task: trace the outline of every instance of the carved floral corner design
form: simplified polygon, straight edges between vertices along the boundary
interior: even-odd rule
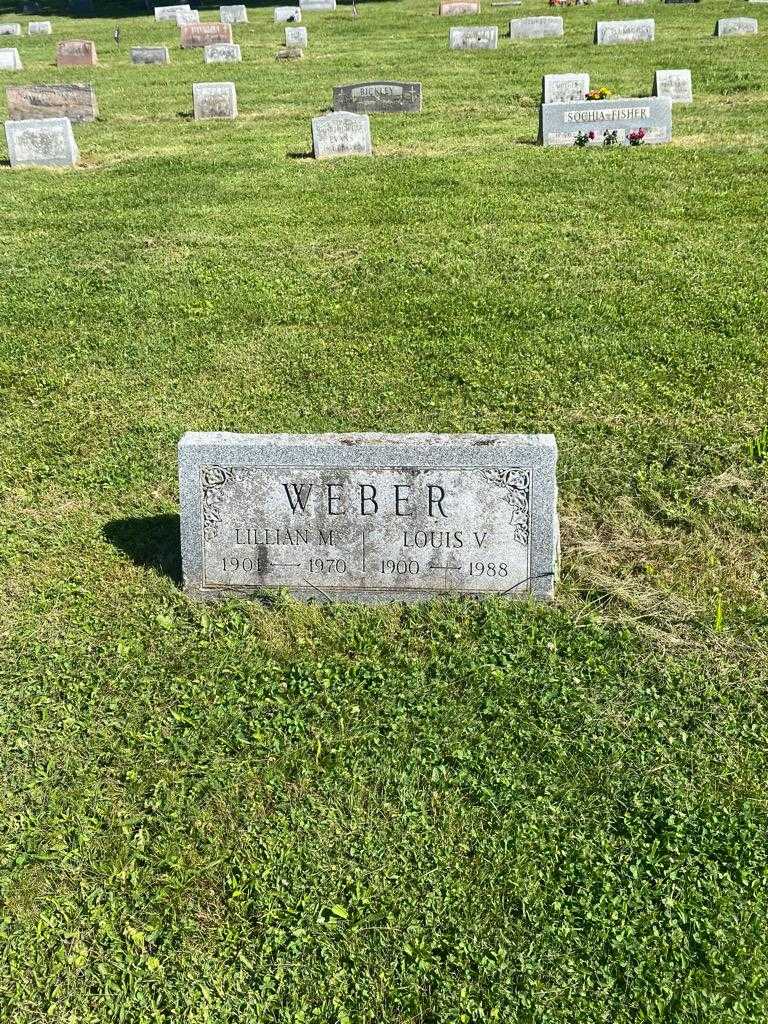
[[[530,518],[530,486],[531,474],[529,470],[484,469],[483,474],[484,479],[491,483],[504,489],[505,493],[504,499],[513,512],[510,522],[513,528],[513,539],[522,545],[527,546],[529,542],[530,532],[529,522]]]
[[[217,536],[222,522],[221,509],[226,485],[233,483],[238,479],[237,473],[234,469],[215,466],[201,467],[203,530],[204,541],[213,541]]]

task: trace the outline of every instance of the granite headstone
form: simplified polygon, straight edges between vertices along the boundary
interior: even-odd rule
[[[58,67],[79,66],[94,66],[98,63],[95,42],[84,40],[67,40],[59,43],[57,47],[56,62]]]
[[[640,43],[653,42],[655,37],[655,19],[634,19],[619,21],[597,21],[595,40],[598,45],[611,45],[627,43]]]
[[[716,23],[715,35],[721,37],[758,34],[758,23],[756,19],[743,17],[721,18]]]
[[[653,85],[653,96],[668,96],[673,103],[689,103],[693,102],[691,70],[687,69],[664,69],[655,71]]]
[[[285,45],[288,47],[308,47],[308,32],[306,27],[300,26],[293,27],[287,25],[284,30],[285,36]]]
[[[170,64],[169,52],[168,48],[164,46],[141,46],[141,47],[131,47],[130,55],[132,64]]]
[[[208,22],[196,24],[188,24],[180,26],[180,44],[182,48],[203,48],[207,45],[218,43],[232,43],[232,26],[216,22]]]
[[[355,113],[417,113],[421,111],[421,83],[378,81],[333,87],[333,110],[338,111],[347,111]]]
[[[232,63],[241,62],[242,58],[240,45],[236,44],[219,43],[209,45],[204,48],[204,60],[206,64],[217,63]]]
[[[498,26],[481,26],[479,27],[456,27],[450,29],[449,38],[449,49],[474,50],[486,49],[491,50],[496,50],[498,46]]]
[[[200,16],[199,11],[195,10],[178,12],[175,16],[175,22],[178,27],[191,24],[198,24],[200,21]]]
[[[164,6],[154,7],[154,16],[156,21],[166,21],[175,22],[177,14],[183,12],[191,12],[191,7],[189,3]]]
[[[68,118],[71,122],[84,123],[94,121],[98,116],[98,107],[94,87],[89,84],[61,84],[57,85],[29,85],[9,86],[5,89],[10,120],[37,120],[47,118]]]
[[[28,35],[48,35],[52,34],[52,21],[35,21],[28,23]]]
[[[439,5],[439,16],[477,15],[480,14],[481,6],[479,2],[470,2],[470,0],[447,0]]]
[[[540,106],[539,143],[545,146],[564,146],[575,145],[580,136],[587,145],[600,146],[611,140],[621,145],[629,145],[631,132],[643,131],[642,144],[659,144],[671,141],[672,118],[670,97],[652,97],[648,98],[627,98],[565,103],[545,103]]]
[[[553,74],[542,76],[542,103],[583,101],[590,87],[590,78],[588,73],[572,73],[568,74]]]
[[[6,71],[23,70],[22,64],[18,49],[14,48],[0,48],[0,70]]]
[[[278,23],[287,22],[301,22],[301,8],[294,6],[280,6],[274,8],[274,22]]]
[[[219,7],[220,19],[221,22],[227,24],[233,24],[248,23],[248,15],[245,5],[239,4],[235,5],[228,5]]]
[[[553,37],[560,37],[564,36],[563,18],[558,16],[536,16],[509,20],[509,35],[511,39],[535,39]]]
[[[77,162],[79,155],[69,118],[54,118],[38,120],[10,120],[5,123],[5,130],[11,167],[36,166],[71,166]]]
[[[324,159],[351,156],[372,156],[372,147],[369,116],[346,112],[334,112],[313,118],[312,125],[313,154],[316,159]]]
[[[0,23],[0,36],[21,36],[21,27],[20,23]]]
[[[237,105],[235,84],[230,82],[218,82],[214,83],[193,83],[194,116],[196,120],[209,119],[234,119],[237,115]]]

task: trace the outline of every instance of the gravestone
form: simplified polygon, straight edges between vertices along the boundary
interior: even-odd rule
[[[700,0],[664,0],[664,4],[687,4],[698,3]],[[768,2],[768,0],[765,1]]]
[[[19,54],[18,49],[14,48],[0,48],[0,70],[23,70],[22,63]]]
[[[11,36],[21,36],[21,25],[18,23],[0,23],[0,36],[8,35]]]
[[[183,580],[187,595],[206,600],[253,596],[265,590],[284,588],[298,598],[372,603],[422,600],[448,595],[553,598],[558,569],[559,553],[556,470],[557,448],[553,435],[406,434],[244,435],[225,433],[185,433],[178,446]]]
[[[285,45],[288,47],[307,47],[308,43],[308,35],[307,28],[302,26],[293,27],[287,25],[284,30],[285,36]]]
[[[73,122],[80,123],[93,122],[98,116],[98,107],[93,86],[89,84],[63,84],[59,85],[31,85],[9,86],[5,89],[10,120],[37,120],[46,118],[67,119]]]
[[[304,49],[301,47],[286,47],[280,49],[275,56],[275,60],[299,60],[304,58]]]
[[[177,13],[187,12],[191,12],[191,7],[189,3],[164,6],[154,7],[154,16],[156,21],[168,21],[175,22]]]
[[[496,50],[498,46],[498,26],[483,26],[481,27],[456,27],[450,29],[449,38],[449,49],[477,50],[482,49]]]
[[[246,6],[240,5],[233,5],[221,6],[219,9],[221,23],[232,24],[248,23],[248,16]]]
[[[654,41],[655,35],[655,19],[636,19],[620,21],[597,21],[595,40],[598,45],[612,45],[626,43],[641,43]]]
[[[233,44],[222,43],[209,45],[204,48],[204,60],[206,64],[217,63],[222,63],[241,62],[241,47],[237,44]]]
[[[301,22],[301,11],[300,7],[283,6],[274,8],[274,22],[278,23],[287,22]]]
[[[663,70],[656,70],[654,74],[653,91],[653,96],[668,96],[673,103],[689,103],[693,102],[691,70],[687,69],[680,69],[672,70],[667,69]]]
[[[333,111],[347,111],[355,113],[417,113],[421,111],[421,83],[385,82],[381,81],[333,87]]]
[[[372,155],[372,146],[369,119],[367,115],[344,112],[333,112],[312,119],[313,154],[316,159],[324,159],[359,155],[368,156]]]
[[[80,40],[69,40],[60,42],[57,47],[56,63],[58,67],[79,66],[95,66],[97,62],[96,46],[92,41]]]
[[[234,119],[237,115],[236,89],[234,83],[227,82],[215,83],[193,83],[194,116],[196,120],[207,119]]]
[[[598,146],[605,144],[606,133],[616,133],[616,144],[630,145],[629,133],[642,129],[645,133],[642,144],[659,144],[671,141],[671,100],[667,97],[651,97],[647,98],[629,98],[563,103],[549,103],[540,105],[539,143],[545,146],[564,146],[575,145],[579,135],[585,140],[587,145]]]
[[[552,16],[536,16],[510,20],[509,25],[509,35],[511,39],[533,39],[553,37],[562,37],[564,34],[563,21],[562,17]]]
[[[203,48],[207,45],[218,43],[232,43],[232,26],[216,22],[212,23],[189,24],[182,25],[180,29],[180,44],[182,48]]]
[[[131,64],[170,64],[168,47],[162,46],[145,46],[143,47],[132,47],[130,52]]]
[[[647,0],[617,0],[618,6],[627,6],[644,5]]]
[[[331,12],[336,10],[336,0],[299,0],[301,10],[306,13],[319,12]]]
[[[743,17],[735,17],[733,18],[722,18],[717,21],[716,26],[715,35],[719,37],[754,34],[758,34],[758,23],[756,19]]]
[[[481,6],[479,2],[469,2],[469,0],[448,0],[439,5],[439,16],[476,15],[480,14]]]
[[[196,9],[191,11],[183,12],[178,12],[175,17],[175,24],[179,27],[190,24],[198,24],[200,21],[200,14]]]
[[[590,78],[588,73],[572,73],[568,74],[552,74],[543,76],[542,83],[542,103],[583,101],[590,87]]]
[[[68,118],[53,118],[40,120],[10,120],[5,123],[6,138],[11,166],[72,166],[78,161],[79,154],[72,130],[71,124]]]
[[[52,23],[49,21],[28,22],[28,35],[48,35],[52,34]]]

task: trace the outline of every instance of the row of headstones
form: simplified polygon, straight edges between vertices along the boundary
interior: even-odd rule
[[[615,21],[597,21],[594,40],[597,45],[653,42],[655,38],[655,19],[626,19]],[[509,21],[509,38],[516,39],[560,38],[564,36],[563,18],[558,16],[542,16],[516,19]],[[498,49],[499,30],[497,26],[451,27],[449,34],[449,45],[451,49]],[[752,18],[723,18],[716,21],[715,36],[730,36],[756,34],[758,30],[757,20]]]
[[[52,34],[53,29],[51,21],[35,21],[28,23],[27,30],[27,35],[48,35]],[[22,27],[20,23],[0,23],[0,35],[18,36],[22,36]]]
[[[181,26],[189,24],[201,24],[198,11],[193,11],[188,4],[154,7],[155,21],[172,21]],[[274,21],[301,20],[301,12],[331,12],[336,10],[336,0],[299,0],[299,5],[289,7],[278,7],[275,11],[286,12],[292,12],[290,16],[283,14],[279,16],[275,12]],[[205,23],[208,24],[229,24],[248,23],[247,8],[243,5],[226,5],[219,8],[219,23]]]

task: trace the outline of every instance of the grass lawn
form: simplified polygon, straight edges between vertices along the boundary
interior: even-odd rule
[[[304,61],[274,61],[283,34],[268,7],[250,8],[250,25],[234,26],[243,64],[204,66],[201,51],[179,51],[175,26],[122,16],[120,50],[111,41],[119,9],[88,21],[54,16],[54,37],[2,38],[20,49],[25,71],[0,73],[1,83],[94,81],[102,115],[96,124],[74,126],[83,162],[76,171],[0,171],[0,1020],[23,1024],[272,1024],[584,1024],[764,1022],[768,1014],[767,709],[768,261],[768,8],[735,0],[564,9],[565,38],[500,44],[498,52],[450,53],[448,27],[549,12],[542,0],[453,19],[435,17],[436,0],[362,0],[359,13],[306,14],[310,43]],[[184,431],[554,431],[559,442],[564,571],[555,604],[446,601],[411,608],[192,603],[179,592],[176,442]],[[579,70],[621,95],[648,95],[655,68],[691,68],[696,102],[674,109],[672,145],[632,149],[548,150],[535,146],[541,74]],[[329,106],[333,85],[380,78],[422,81],[423,114],[371,117],[375,158],[321,163],[308,159],[311,117]],[[241,116],[234,122],[194,124],[191,83],[203,80],[235,80]],[[591,43],[596,18],[656,17],[655,44],[598,48]],[[51,66],[56,40],[94,38],[101,66],[60,71]],[[760,36],[714,39],[717,17],[757,15]],[[171,67],[131,67],[130,45],[170,44]]]

